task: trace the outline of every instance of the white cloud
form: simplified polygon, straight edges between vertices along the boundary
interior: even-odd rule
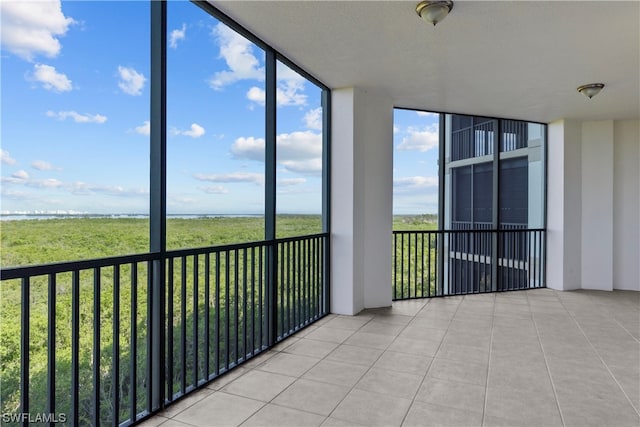
[[[29,179],[29,175],[26,171],[22,170],[18,170],[20,171],[17,171],[11,175],[14,178],[21,179],[19,180],[24,180]]]
[[[266,92],[262,89],[258,87],[255,86],[250,88],[246,95],[247,99],[251,101],[264,106],[265,104],[266,96]]]
[[[245,172],[233,172],[235,173],[221,174],[198,174],[194,175],[195,179],[202,181],[222,183],[254,183],[261,186],[264,182],[264,174]]]
[[[397,178],[393,180],[393,184],[394,188],[400,190],[404,189],[408,190],[419,189],[433,188],[437,188],[438,184],[438,177],[413,176],[411,177]]]
[[[219,186],[209,186],[201,187],[201,190],[208,194],[226,194],[230,192],[224,187],[222,186],[217,185]]]
[[[276,89],[276,102],[277,106],[304,106],[307,102],[307,95],[299,92],[304,89],[304,84],[291,81],[287,81],[282,83],[278,83],[278,87]],[[255,86],[250,88],[246,95],[247,99],[260,105],[265,106],[266,92],[261,88]]]
[[[118,83],[119,88],[125,93],[134,96],[141,95],[143,90],[146,79],[143,74],[137,72],[134,68],[128,67],[118,66],[118,75],[120,79]]]
[[[75,195],[79,195],[83,196],[97,194],[95,193],[114,196],[125,197],[131,197],[144,196],[148,195],[148,191],[143,189],[128,189],[121,186],[106,185],[92,184],[79,181],[62,185],[65,189]]]
[[[303,106],[307,104],[307,95],[303,93],[305,88],[305,79],[282,63],[278,62],[276,76],[277,74],[276,102],[278,106]],[[250,88],[246,95],[249,100],[263,106],[265,105],[266,94],[264,89],[255,86]]]
[[[432,125],[421,129],[410,127],[408,130],[408,136],[404,137],[401,142],[397,147],[398,150],[403,151],[419,151],[424,152],[434,148],[437,148],[439,144],[439,139],[438,124],[434,124]]]
[[[10,155],[8,151],[0,149],[0,163],[11,165],[15,164],[17,161],[13,158]]]
[[[289,186],[294,186],[306,183],[307,180],[304,178],[284,178],[286,179],[281,179],[277,181],[278,186],[288,187]]]
[[[240,80],[251,79],[260,80],[264,79],[264,68],[260,66],[260,62],[253,52],[253,46],[251,42],[222,23],[220,23],[212,30],[212,34],[215,38],[220,48],[219,57],[225,60],[228,70],[219,71],[214,74],[209,81],[209,85],[215,90],[219,90],[228,85]]]
[[[183,23],[181,29],[175,29],[171,31],[169,38],[169,46],[174,49],[176,49],[178,45],[178,41],[184,40],[186,35],[186,25],[187,24]]]
[[[3,48],[28,61],[32,61],[35,55],[42,54],[48,57],[56,57],[62,48],[58,37],[64,36],[71,25],[75,23],[73,18],[65,16],[62,11],[61,2],[57,0],[51,1],[0,1],[1,30],[0,37]]]
[[[291,172],[314,175],[321,173],[322,169],[322,135],[311,131],[299,132],[285,133],[276,136],[277,162]],[[245,137],[240,137],[231,145],[231,153],[235,158],[259,161],[264,161],[265,147],[265,142],[263,138]]]
[[[418,116],[427,117],[437,117],[440,115],[437,113],[421,111],[416,111],[416,113]]]
[[[29,179],[27,173],[27,177],[21,176],[23,174],[18,174],[20,176],[5,177],[1,178],[2,182],[13,184],[18,184],[36,188],[56,188],[63,187],[64,184],[60,181],[56,179],[51,178],[47,179]]]
[[[135,127],[134,131],[139,134],[149,136],[150,134],[150,121],[144,121],[142,126]]]
[[[59,93],[64,92],[71,91],[73,87],[71,82],[66,75],[57,71],[53,66],[42,64],[34,64],[34,71],[30,78],[42,84],[43,87],[48,90]]]
[[[4,187],[1,191],[2,198],[7,198],[19,200],[25,200],[30,198],[31,194],[27,192],[4,189]]]
[[[68,118],[72,119],[77,123],[97,123],[101,124],[107,122],[107,117],[99,114],[92,115],[90,114],[81,114],[74,111],[61,111],[57,112],[49,111],[45,114],[49,117],[56,118],[59,120],[64,120]]]
[[[51,163],[44,161],[40,160],[36,160],[31,163],[31,166],[35,169],[42,171],[52,170],[57,169]]]
[[[199,138],[205,134],[205,129],[201,126],[196,123],[192,123],[190,129],[186,130],[181,130],[174,128],[170,131],[173,136],[183,135],[184,136],[188,136],[194,138]]]
[[[322,107],[318,107],[318,108],[310,110],[305,114],[304,119],[305,124],[307,128],[315,130],[322,130],[322,111],[323,113]]]

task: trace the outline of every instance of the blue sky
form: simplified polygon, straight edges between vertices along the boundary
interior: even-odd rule
[[[2,1],[1,144],[1,212],[149,213],[149,3],[140,1],[124,2],[39,1],[33,2]],[[263,213],[264,202],[264,52],[189,2],[169,2],[168,20],[167,167],[167,209],[169,213]],[[321,160],[322,150],[320,89],[282,64],[278,65],[277,157],[278,213],[321,213]],[[437,115],[398,110],[394,112],[394,187],[394,213],[437,212]]]

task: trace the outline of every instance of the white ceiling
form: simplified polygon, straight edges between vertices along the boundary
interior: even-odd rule
[[[509,1],[455,1],[451,14],[434,28],[420,19],[415,12],[416,1],[233,1],[212,1],[215,6],[331,88],[355,86],[384,92],[400,107],[549,122],[562,118],[589,119],[587,120],[640,118],[640,2],[586,1]],[[601,81],[607,85],[599,95],[590,100],[575,90],[578,85]]]

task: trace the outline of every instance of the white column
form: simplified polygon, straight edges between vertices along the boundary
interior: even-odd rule
[[[582,288],[586,289],[607,290],[613,289],[613,156],[613,120],[582,122],[582,198],[582,243]]]
[[[391,305],[392,190],[393,180],[393,103],[386,96],[357,88],[347,88],[332,91],[331,225],[332,231],[331,254],[331,312],[352,315],[364,309]]]
[[[580,289],[581,285],[582,218],[581,149],[582,128],[580,122],[568,120],[562,120],[548,124],[547,203],[547,287],[562,290]]]
[[[623,289],[640,291],[640,164],[640,120],[614,121],[614,169],[613,218],[613,289]]]

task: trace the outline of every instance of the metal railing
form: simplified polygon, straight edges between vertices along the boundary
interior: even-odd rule
[[[20,319],[2,318],[3,330],[16,330],[15,349],[3,353],[2,402],[2,413],[62,414],[70,425],[129,425],[161,409],[152,405],[152,396],[164,389],[163,406],[198,388],[328,313],[328,298],[325,267],[328,233],[314,235],[224,246],[172,251],[162,255],[154,253],[84,261],[3,269],[0,276],[4,298],[15,298],[20,307]],[[161,383],[153,383],[155,332],[160,331],[164,352]],[[153,284],[157,282],[157,274],[162,274],[165,294],[159,321],[152,313],[158,300]],[[34,316],[39,311],[47,316]],[[26,425],[28,418],[18,422]],[[153,266],[159,262],[160,271]]]
[[[413,231],[394,231],[392,264],[393,268],[393,300],[407,299],[545,287],[544,263],[545,259],[545,233],[544,229],[496,230],[481,230]]]
[[[491,120],[478,123],[471,126],[458,129],[451,132],[451,160],[454,161],[490,155],[493,155],[494,149],[494,139],[497,133],[496,126],[496,121]],[[528,123],[514,120],[501,120],[501,129],[500,152],[512,151],[527,147],[528,141]]]

